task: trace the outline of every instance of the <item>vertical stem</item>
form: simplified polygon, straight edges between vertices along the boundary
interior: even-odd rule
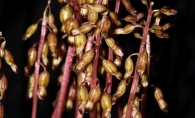
[[[146,118],[146,113],[147,99],[147,88],[148,87],[144,88],[143,93],[141,97],[141,103],[142,101],[141,106],[141,110],[142,118]],[[146,40],[146,50],[148,54],[147,70],[147,74],[149,78],[150,66],[150,58],[151,50],[150,45],[151,47],[150,42],[150,36],[148,33]]]
[[[127,107],[128,111],[126,113],[126,118],[131,118],[132,110],[132,106],[134,99],[136,91],[137,86],[139,81],[139,77],[137,73],[136,74],[136,70],[134,73],[134,77],[133,81],[129,95],[129,97]],[[147,34],[148,36],[149,26],[151,21],[152,15],[152,7],[154,3],[152,2],[151,1],[150,6],[148,10],[148,14],[146,24],[143,30],[142,40],[140,46],[139,55],[143,50],[146,44]],[[136,69],[138,64],[138,60],[136,63],[135,71]],[[139,57],[139,56],[138,54],[138,59]]]
[[[65,98],[67,91],[67,89],[69,81],[71,70],[68,68],[72,65],[74,56],[74,49],[75,51],[74,47],[69,46],[68,49],[65,62],[64,64],[63,75],[62,82],[59,95],[58,101],[54,112],[56,113],[52,115],[52,118],[60,118],[62,117],[62,113],[64,104]]]
[[[35,68],[34,73],[35,76],[34,81],[33,98],[32,113],[32,114],[31,118],[36,118],[37,106],[37,96],[38,80],[39,75],[40,63],[40,59],[42,51],[42,50],[44,43],[46,32],[46,19],[45,16],[42,20],[42,24],[41,35],[38,49],[37,60],[35,64]]]

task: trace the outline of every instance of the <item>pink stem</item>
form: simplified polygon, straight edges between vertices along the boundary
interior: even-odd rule
[[[147,86],[146,89],[145,87],[142,95],[141,98],[141,110],[142,118],[146,118],[146,113],[147,99]],[[148,54],[147,70],[147,73],[149,77],[150,67],[150,60],[151,56],[150,58],[151,51],[151,47],[149,46],[151,46],[150,41],[150,36],[148,33],[146,41],[146,50]]]
[[[33,97],[32,111],[32,115],[31,118],[36,118],[37,106],[37,96],[38,80],[39,75],[40,63],[40,59],[42,51],[42,50],[44,43],[46,32],[46,20],[44,17],[42,20],[42,24],[41,35],[38,49],[37,60],[35,64],[34,76],[35,78],[34,77],[34,82]]]
[[[52,116],[52,118],[61,118],[62,114],[62,112],[64,104],[65,98],[67,91],[67,89],[69,81],[71,70],[68,68],[72,65],[74,56],[74,51],[75,51],[74,47],[69,46],[68,49],[65,62],[63,71],[63,75],[62,82],[59,95],[58,101]]]
[[[137,86],[138,85],[139,77],[137,73],[136,74],[136,70],[134,73],[134,77],[133,81],[129,95],[128,103],[127,105],[127,109],[128,111],[126,113],[126,118],[131,118],[132,108],[132,104],[134,100],[135,95]],[[151,21],[152,15],[152,11],[153,1],[150,5],[150,6],[148,10],[148,15],[147,19],[146,24],[143,30],[142,40],[140,46],[139,55],[143,50],[146,44],[147,34],[148,36],[149,26]],[[138,60],[136,63],[135,71],[136,69],[138,64]],[[139,56],[138,54],[138,59],[139,57]]]

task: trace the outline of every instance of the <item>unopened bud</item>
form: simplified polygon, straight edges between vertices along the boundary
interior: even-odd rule
[[[67,5],[61,8],[59,16],[60,18],[61,23],[65,23],[65,21],[69,18],[73,16],[74,12],[73,13],[73,8],[69,5]]]
[[[96,24],[96,23],[98,20],[98,13],[93,11],[89,10],[87,16],[87,20],[92,24]]]
[[[39,78],[38,85],[45,88],[45,86],[46,88],[49,83],[50,77],[50,76],[48,72],[46,71],[44,71],[39,74]]]
[[[111,99],[111,97],[108,93],[104,92],[102,96],[100,102],[101,100],[101,105],[103,110],[105,111],[104,116],[104,118],[110,118],[111,117],[111,113],[110,113],[112,108]]]
[[[27,59],[28,57],[28,64],[31,66],[33,66],[36,61],[37,57],[37,55],[35,47],[34,46],[29,49]]]
[[[46,99],[45,98],[47,95],[46,89],[43,87],[39,87],[37,91],[37,94],[40,100]]]
[[[32,36],[35,32],[37,30],[38,24],[33,24],[31,25],[30,25],[27,29],[25,34],[23,35],[22,40],[26,40]]]
[[[138,70],[136,70],[139,76],[143,76],[142,75],[146,70],[147,63],[148,57],[148,55],[146,49],[144,49],[140,54],[137,60],[138,61],[138,65],[136,69]]]
[[[57,53],[57,36],[53,33],[49,33],[47,36],[47,43],[51,52],[52,56],[55,58],[57,58],[58,54]]]
[[[119,98],[124,94],[126,90],[126,86],[127,84],[126,80],[121,80],[119,84],[116,92],[112,97],[112,105],[114,105]]]
[[[136,10],[129,1],[130,0],[122,0],[122,2],[128,12],[133,15],[136,14],[137,11]]]
[[[130,77],[134,69],[133,59],[132,61],[131,56],[129,56],[125,61],[125,68],[126,72],[124,76],[125,79]]]
[[[112,22],[114,22],[117,26],[121,26],[122,24],[120,20],[118,18],[117,14],[114,12],[109,12],[110,17]]]
[[[69,34],[71,34],[71,30],[75,28],[78,28],[79,27],[79,23],[75,18],[71,17],[67,19],[64,24],[65,26],[65,32]]]

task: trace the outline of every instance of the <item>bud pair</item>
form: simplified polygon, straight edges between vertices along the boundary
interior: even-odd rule
[[[89,92],[89,98],[85,106],[85,112],[89,112],[93,109],[96,102],[100,99],[101,95],[101,90],[99,86],[100,85],[96,85],[93,89],[92,87],[91,90]]]

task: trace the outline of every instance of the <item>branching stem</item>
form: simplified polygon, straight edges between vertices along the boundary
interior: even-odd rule
[[[136,71],[134,73],[134,77],[133,81],[129,95],[129,97],[127,107],[128,111],[126,113],[126,118],[131,118],[132,110],[132,106],[134,99],[135,95],[139,80],[139,77]],[[154,3],[152,2],[151,1],[150,6],[148,10],[148,14],[146,24],[143,30],[142,39],[140,46],[139,55],[143,50],[146,44],[147,37],[148,33],[151,20],[152,16],[152,7]],[[138,64],[138,60],[136,63],[135,71],[136,69]],[[139,57],[139,56],[138,54],[138,59]]]

